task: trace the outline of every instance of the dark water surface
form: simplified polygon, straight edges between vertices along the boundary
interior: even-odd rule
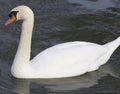
[[[81,76],[71,78],[57,79],[42,79],[32,80],[17,79],[12,77],[10,73],[10,68],[16,52],[19,40],[21,28],[21,22],[16,22],[11,25],[7,27],[4,26],[4,22],[8,19],[8,15],[10,10],[15,7],[22,4],[27,5],[32,8],[35,14],[35,24],[33,32],[32,49],[32,56],[31,58],[46,48],[61,43],[65,42],[78,40],[79,41],[88,41],[103,44],[110,41],[116,39],[120,34],[120,0],[0,0],[0,94],[120,94],[120,47],[116,50],[109,61],[105,65],[101,66],[99,70],[89,73],[87,73]]]

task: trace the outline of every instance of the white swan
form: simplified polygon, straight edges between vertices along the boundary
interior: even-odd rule
[[[16,55],[14,61],[12,65],[11,72],[14,77],[19,78],[53,78],[70,77],[84,74],[84,73],[96,70],[102,65],[106,63],[114,51],[120,44],[120,37],[113,41],[109,43],[103,45],[99,45],[94,43],[77,41],[73,42],[69,42],[56,45],[45,50],[40,53],[34,58],[30,61],[31,43],[31,39],[34,21],[34,15],[32,11],[29,7],[22,5],[23,6],[19,6],[13,9],[9,15],[9,20],[4,24],[7,25],[11,23],[16,20],[23,20],[22,29],[22,31],[20,41]]]

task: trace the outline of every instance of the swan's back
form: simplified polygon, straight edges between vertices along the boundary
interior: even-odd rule
[[[107,51],[107,49],[104,49],[106,48],[102,46],[97,44],[86,42],[68,42],[66,43],[58,44],[58,45],[48,48],[39,54],[31,60],[31,63],[35,63],[37,64],[42,63],[40,58],[44,59],[54,57],[51,59],[55,60],[57,58],[61,59],[65,57],[65,59],[63,60],[70,59],[68,60],[75,58],[79,58],[79,60],[85,59],[88,60],[92,60],[92,57],[97,57],[96,54],[105,54],[103,53]],[[57,62],[59,61],[58,59]],[[94,50],[94,54],[93,52]]]

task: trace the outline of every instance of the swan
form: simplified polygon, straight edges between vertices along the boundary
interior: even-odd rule
[[[9,15],[9,19],[7,20],[5,24],[6,26],[18,20],[23,20],[22,26],[22,30],[20,40],[16,54],[11,68],[11,73],[14,77],[19,78],[56,78],[71,77],[81,75],[87,72],[89,72],[97,70],[100,66],[104,64],[108,61],[112,54],[115,50],[120,44],[120,37],[111,42],[101,45],[94,43],[81,41],[77,41],[64,43],[59,44],[52,47],[48,48],[40,53],[35,57],[31,60],[30,61],[31,45],[31,41],[32,33],[34,22],[34,14],[32,10],[27,6],[23,5],[21,5],[11,10],[11,11]]]

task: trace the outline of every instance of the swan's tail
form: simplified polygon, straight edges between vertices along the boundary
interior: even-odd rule
[[[111,54],[120,46],[120,37],[118,37],[118,38],[111,42],[104,44],[103,46],[107,47],[109,51],[108,53]]]

